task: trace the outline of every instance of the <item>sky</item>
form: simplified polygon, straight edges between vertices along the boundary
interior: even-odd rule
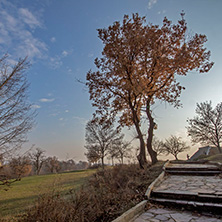
[[[198,33],[205,34],[208,39],[206,46],[211,52],[211,60],[216,62],[208,74],[200,74],[193,71],[186,76],[179,79],[187,89],[181,95],[182,108],[176,109],[167,104],[157,102],[153,107],[155,119],[158,125],[155,135],[160,139],[164,139],[172,135],[180,136],[190,144],[186,129],[186,118],[192,118],[195,114],[196,103],[212,100],[213,106],[222,101],[221,97],[222,93],[222,77],[221,73],[222,67],[222,23],[222,0],[108,0],[65,0],[61,1],[57,0],[0,0],[0,45],[1,55],[8,53],[11,65],[20,57],[28,56],[32,65],[27,71],[30,84],[29,93],[29,99],[38,113],[36,120],[36,125],[28,135],[29,142],[24,145],[23,151],[29,149],[33,144],[45,150],[47,155],[56,156],[60,159],[74,158],[76,160],[86,160],[84,155],[85,133],[85,124],[92,116],[93,111],[87,90],[77,79],[84,81],[87,73],[90,69],[95,70],[94,59],[101,56],[103,46],[101,41],[98,37],[97,29],[107,27],[115,21],[122,21],[124,14],[138,13],[142,16],[146,16],[146,22],[161,25],[164,16],[176,23],[180,18],[180,13],[184,10],[189,33]],[[125,130],[126,138],[131,141],[133,135],[132,131]],[[190,155],[196,151],[199,145],[191,145]],[[178,157],[184,158],[187,153]]]

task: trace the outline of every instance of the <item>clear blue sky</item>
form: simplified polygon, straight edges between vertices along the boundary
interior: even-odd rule
[[[98,37],[96,29],[110,26],[115,21],[121,21],[124,14],[129,14],[137,12],[142,16],[146,16],[148,22],[161,25],[164,15],[175,23],[180,17],[180,13],[183,9],[186,14],[185,18],[191,34],[196,32],[206,34],[208,38],[207,48],[212,52],[212,60],[216,63],[208,74],[189,73],[187,77],[180,78],[186,88],[181,97],[183,108],[177,110],[165,104],[154,105],[154,110],[158,128],[156,134],[159,138],[164,139],[172,134],[182,136],[186,139],[186,119],[194,116],[196,103],[212,99],[213,106],[222,101],[222,57],[221,53],[222,49],[222,0],[108,0],[84,0],[80,1],[74,0],[0,0],[0,44],[1,54],[8,53],[12,63],[19,57],[29,56],[32,66],[28,71],[28,77],[30,84],[30,100],[39,113],[36,119],[37,124],[28,137],[29,143],[24,146],[28,148],[33,144],[46,150],[47,155],[55,155],[62,159],[74,157],[76,160],[85,159],[84,152],[85,123],[90,119],[93,111],[87,91],[76,79],[84,80],[88,70],[94,68],[93,59],[101,55],[102,45]],[[189,153],[193,153],[198,146],[194,146]]]

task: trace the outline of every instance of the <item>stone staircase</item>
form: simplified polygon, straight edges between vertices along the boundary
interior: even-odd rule
[[[182,208],[221,215],[222,215],[222,179],[221,174],[222,172],[220,166],[212,164],[201,163],[195,162],[178,162],[176,163],[170,163],[165,167],[164,172],[164,176],[157,182],[153,186],[148,197],[151,202],[169,206],[179,207]]]

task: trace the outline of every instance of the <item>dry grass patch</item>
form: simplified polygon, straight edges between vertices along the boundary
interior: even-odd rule
[[[70,190],[70,195],[68,199],[66,199],[58,193],[52,192],[51,194],[40,197],[38,201],[32,209],[27,212],[19,221],[27,222],[32,221],[56,221],[60,222],[75,221],[81,222],[82,221],[86,222],[101,221],[111,221],[136,204],[145,198],[145,192],[151,182],[159,175],[162,170],[163,163],[159,163],[153,166],[149,166],[146,170],[142,170],[136,165],[124,165],[116,166],[110,169],[100,170],[91,177],[86,185],[81,188],[78,192]]]

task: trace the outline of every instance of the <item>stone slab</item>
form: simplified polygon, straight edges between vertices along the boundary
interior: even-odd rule
[[[164,179],[159,185],[154,187],[153,189],[154,193],[155,191],[159,191],[164,192],[162,191],[180,193],[182,192],[187,193],[199,195],[198,194],[212,195],[220,192],[218,191],[222,189],[222,179],[218,176],[193,176],[183,175],[177,176],[173,175],[169,175],[164,178]]]
[[[131,222],[147,222],[149,221],[162,222],[166,221],[171,222],[169,221],[176,222],[221,222],[222,220],[222,218],[218,218],[212,215],[207,216],[196,213],[188,212],[190,211],[175,210],[167,208],[161,209],[163,208],[152,208],[130,221]]]

